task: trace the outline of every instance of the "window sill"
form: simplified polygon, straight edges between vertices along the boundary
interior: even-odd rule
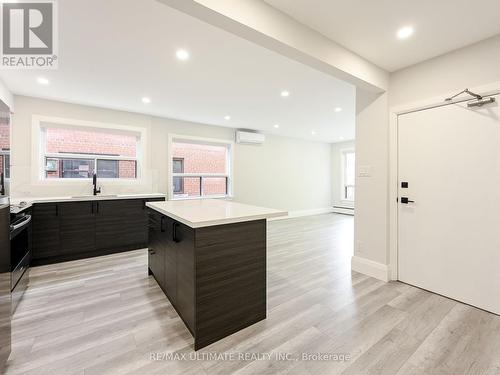
[[[169,198],[170,201],[174,201],[191,200],[210,199],[226,199],[230,200],[234,198],[233,197],[232,195],[223,195],[221,196],[214,196],[194,197],[189,197],[173,198]]]
[[[92,185],[92,179],[87,178],[69,179],[59,179],[41,179],[37,181],[37,185],[79,185],[83,186]],[[141,179],[112,179],[98,178],[97,186],[116,185],[140,185],[145,183],[145,180]]]
[[[354,207],[354,200],[344,199],[339,200],[340,204],[346,205],[347,206]]]

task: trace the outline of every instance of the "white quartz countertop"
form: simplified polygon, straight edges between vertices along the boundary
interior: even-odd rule
[[[20,205],[23,201],[29,206],[35,203],[51,203],[62,202],[83,201],[106,200],[131,199],[163,198],[167,197],[165,194],[151,193],[147,193],[145,194],[130,194],[112,195],[108,195],[104,194],[95,196],[91,195],[73,196],[47,197],[31,197],[11,198],[10,200],[12,205]]]
[[[274,209],[266,208],[217,199],[198,199],[194,200],[187,200],[156,202],[146,202],[147,206],[159,212],[190,227],[195,228],[258,220],[286,216],[287,212]]]

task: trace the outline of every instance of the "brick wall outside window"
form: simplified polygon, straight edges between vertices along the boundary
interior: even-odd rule
[[[223,146],[191,144],[179,142],[175,143],[172,144],[173,150],[173,158],[182,159],[184,166],[184,173],[214,173],[225,174],[227,167],[227,148]],[[225,178],[209,178],[205,177],[203,189],[205,195],[222,195],[226,194],[226,182]],[[195,177],[187,177],[183,179],[184,183],[184,194],[191,197],[199,196],[200,188],[200,179]]]
[[[11,149],[10,148],[10,126],[8,122],[4,119],[0,119],[0,149],[5,150]]]
[[[46,149],[48,153],[81,153],[90,154],[113,155],[135,157],[137,146],[137,138],[133,136],[127,135],[107,133],[98,131],[89,131],[58,128],[47,128],[46,133]]]
[[[66,153],[81,154],[84,159],[86,154],[91,155],[98,155],[128,157],[135,158],[137,154],[137,138],[132,135],[108,133],[104,131],[93,131],[61,128],[46,128],[46,152],[51,154],[55,153],[62,154]],[[119,160],[119,178],[136,178],[136,165],[135,161],[123,160]],[[47,173],[47,177],[59,177],[59,170]],[[58,163],[57,168],[60,168]]]
[[[122,178],[135,178],[136,176],[136,163],[133,161],[120,160],[119,163],[119,177]]]

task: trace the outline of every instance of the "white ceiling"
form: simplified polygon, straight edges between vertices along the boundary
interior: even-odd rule
[[[473,1],[469,0],[315,0],[264,0],[269,4],[286,13],[297,20],[381,67],[391,72],[482,40],[500,33],[500,0]],[[415,34],[407,40],[396,39],[396,30],[407,25],[414,26]]]
[[[351,85],[270,51],[152,0],[65,0],[59,2],[59,69],[54,71],[0,71],[0,77],[15,94],[26,95],[187,120],[197,122],[240,128],[246,128],[298,138],[331,142],[354,138],[355,109],[355,88]],[[176,59],[175,52],[179,47],[189,50],[191,57],[189,61],[182,62]],[[39,85],[35,80],[41,76],[48,78],[51,83],[47,86]],[[145,96],[152,98],[150,104],[143,104],[140,99]],[[287,99],[280,96],[281,90],[288,90],[290,95]],[[337,106],[344,108],[338,114],[334,110]],[[227,115],[232,116],[229,122],[223,118]],[[272,126],[279,123],[279,130]]]

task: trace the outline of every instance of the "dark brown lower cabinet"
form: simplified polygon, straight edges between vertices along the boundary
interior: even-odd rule
[[[60,229],[58,211],[58,205],[55,203],[45,203],[43,204],[35,204],[32,210],[32,235],[33,239],[32,248],[32,255],[33,259],[44,259],[58,256],[60,251]]]
[[[165,291],[165,249],[161,245],[161,223],[162,215],[158,214],[154,215],[150,215],[148,222],[149,235],[148,254],[148,260],[149,272],[154,275],[161,288]]]
[[[165,198],[140,199],[126,199],[47,203],[35,203],[33,209],[33,230],[32,265],[48,264],[103,255],[148,247],[148,218],[145,203],[149,201],[163,201]]]
[[[60,243],[59,248],[59,255],[63,258],[67,256],[69,260],[74,255],[90,253],[94,252],[96,248],[95,227],[96,223],[94,213],[94,206],[93,202],[87,201],[81,202],[67,202],[58,204],[59,226]]]
[[[192,334],[196,337],[195,309],[196,307],[193,302],[196,298],[195,293],[195,265],[194,261],[195,257],[195,230],[185,225],[172,220],[171,228],[172,232],[168,247],[175,250],[175,263],[167,264],[166,268],[176,275],[175,285],[176,291],[175,295],[176,297],[174,304],[179,314]]]
[[[172,238],[174,221],[168,217],[162,215],[163,225],[163,230],[161,238],[161,245],[165,251],[165,260],[164,264],[165,272],[165,284],[164,289],[170,301],[174,304],[178,305],[180,300],[182,300],[182,293],[177,293],[178,283],[178,271],[179,253],[177,244],[169,240]]]
[[[149,213],[150,217],[150,250],[155,249],[155,254],[150,256],[150,270],[188,328],[195,338],[195,351],[266,318],[266,221],[262,220],[198,228],[191,228],[151,209]],[[155,257],[159,248],[163,248],[164,260],[163,268]]]
[[[122,200],[117,205],[117,201],[99,201],[95,202],[96,210],[96,242],[98,250],[127,249],[135,249],[143,247],[147,244],[147,237],[148,233],[146,229],[147,223],[147,217],[143,200]]]

